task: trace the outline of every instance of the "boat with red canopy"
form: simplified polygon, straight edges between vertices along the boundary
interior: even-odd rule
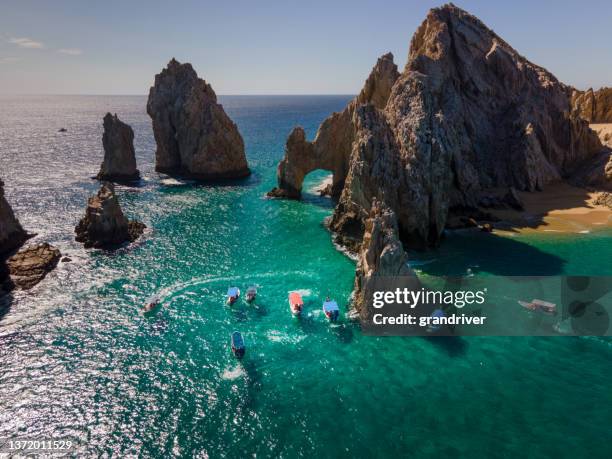
[[[289,297],[289,303],[292,314],[296,316],[300,314],[303,308],[304,303],[302,298],[300,294],[297,292],[290,292]]]

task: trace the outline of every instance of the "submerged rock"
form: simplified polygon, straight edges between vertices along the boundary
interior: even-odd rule
[[[143,232],[146,227],[143,223],[129,220],[124,216],[113,188],[110,182],[102,185],[96,196],[89,198],[85,216],[78,224],[75,229],[76,235],[76,241],[84,243],[85,247],[104,248],[112,248],[128,241],[135,241]]]
[[[355,110],[363,104],[371,104],[380,109],[384,108],[392,88],[399,75],[397,68],[393,61],[393,56],[390,52],[380,57],[372,70],[359,95],[349,103],[347,107],[341,112],[333,114],[324,121],[319,128],[314,140],[310,142],[306,140],[305,131],[300,127],[294,128],[287,140],[284,157],[279,164],[277,172],[278,187],[269,192],[267,196],[299,199],[304,178],[308,173],[316,169],[324,169],[333,173],[332,196],[339,197],[349,170],[352,147],[355,136]]]
[[[56,267],[61,256],[60,250],[47,243],[40,244],[26,247],[8,259],[7,263],[10,273],[11,281],[13,285],[22,289],[26,290],[31,288],[37,284],[52,270]]]
[[[156,156],[156,171],[171,174],[176,174],[196,179],[206,180],[244,177],[250,175],[245,154],[244,143],[236,125],[225,112],[222,105],[218,104],[216,95],[211,86],[198,77],[190,63],[181,64],[173,58],[162,72],[155,76],[155,82],[149,93],[147,112],[152,117],[154,134],[157,145]]]
[[[104,131],[103,136],[104,159],[97,177],[98,180],[127,181],[137,180],[140,175],[136,165],[135,152],[133,141],[134,139],[134,133],[131,127],[123,122],[115,115],[107,113],[103,120]]]
[[[8,252],[17,248],[28,238],[28,234],[23,228],[14,213],[4,194],[4,183],[0,179],[0,257]]]
[[[571,98],[572,112],[575,116],[579,116],[590,123],[612,123],[612,88],[602,88],[596,91],[591,88],[586,91],[574,91]]]

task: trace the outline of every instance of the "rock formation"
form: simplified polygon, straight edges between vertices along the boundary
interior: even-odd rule
[[[26,240],[28,236],[26,232],[22,227],[15,215],[10,205],[6,199],[4,193],[4,183],[0,179],[0,257],[8,252],[18,247]]]
[[[10,273],[12,283],[16,286],[25,290],[31,288],[40,282],[49,272],[55,268],[61,256],[60,251],[56,248],[47,243],[43,243],[37,245],[26,247],[22,249],[8,260],[8,266]]]
[[[190,63],[181,64],[173,58],[164,70],[156,76],[154,86],[150,89],[146,112],[152,117],[154,134],[157,145],[156,156],[156,170],[163,173],[174,174],[205,180],[244,177],[250,175],[245,154],[244,143],[237,127],[217,101],[217,97],[211,86],[199,78]]]
[[[602,88],[595,92],[592,88],[585,91],[581,91],[575,90],[572,95],[571,99],[572,113],[584,119],[590,123],[612,123],[612,88]]]
[[[372,298],[372,277],[377,276],[386,276],[390,277],[405,276],[414,276],[414,272],[410,268],[408,264],[408,258],[399,239],[397,220],[394,212],[382,204],[374,201],[369,216],[365,223],[365,230],[357,264],[354,291],[354,299],[353,303],[362,318],[367,319],[370,312],[367,307],[367,298]]]
[[[374,199],[380,200],[395,213],[402,242],[408,247],[425,247],[437,244],[451,210],[475,208],[482,194],[496,188],[532,191],[542,189],[547,183],[568,178],[603,149],[601,143],[586,121],[570,115],[570,89],[544,69],[528,61],[478,19],[450,4],[432,10],[412,38],[408,62],[402,74],[395,78],[392,71],[379,97],[369,99],[361,97],[370,85],[340,114],[334,114],[323,123],[314,142],[306,142],[302,131],[293,131],[287,143],[287,152],[279,167],[279,187],[288,196],[297,197],[304,171],[319,168],[333,170],[335,186],[343,188],[331,222],[331,228],[356,244],[360,239]],[[342,139],[341,144],[317,139],[335,127],[331,140]]]
[[[102,185],[96,196],[89,198],[85,216],[78,224],[75,229],[76,235],[76,241],[84,243],[85,247],[104,248],[111,248],[119,245],[127,241],[135,241],[143,232],[146,226],[142,223],[137,221],[129,221],[124,215],[121,209],[112,185],[108,183]]]
[[[133,141],[134,139],[134,133],[131,127],[123,122],[115,115],[107,113],[103,120],[104,131],[103,135],[104,159],[97,177],[98,180],[125,181],[130,181],[139,179],[139,172],[136,165],[135,152]]]
[[[341,193],[349,168],[350,159],[355,133],[354,117],[356,109],[363,104],[370,104],[379,109],[384,109],[392,87],[399,75],[397,68],[393,61],[393,56],[390,52],[379,58],[359,95],[349,103],[347,107],[341,112],[333,114],[322,123],[313,142],[307,141],[303,128],[297,126],[290,134],[286,145],[285,156],[278,166],[277,177],[279,186],[267,194],[271,197],[283,197],[295,199],[299,199],[304,178],[308,173],[316,169],[324,169],[333,172],[332,195],[337,197]]]

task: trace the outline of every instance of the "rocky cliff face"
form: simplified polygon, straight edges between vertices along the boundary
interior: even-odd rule
[[[408,264],[408,258],[399,239],[397,220],[394,212],[383,204],[374,200],[368,217],[365,222],[365,230],[357,265],[354,290],[354,299],[353,303],[362,318],[367,319],[370,312],[367,307],[367,298],[372,298],[372,280],[374,276],[387,276],[391,277],[404,276],[413,276],[414,272],[410,268]]]
[[[317,156],[317,138],[311,145],[302,141],[303,136],[293,133],[288,143],[287,154],[279,166],[279,187],[295,197],[304,169],[327,168],[342,177],[335,184],[344,184],[330,227],[349,240],[359,240],[374,198],[383,202],[395,213],[402,242],[407,246],[424,247],[438,243],[451,209],[476,207],[481,196],[491,189],[513,187],[519,190],[533,191],[543,188],[547,183],[568,178],[601,151],[602,145],[585,121],[570,114],[569,89],[544,69],[528,61],[474,16],[450,4],[432,10],[412,38],[408,62],[402,74],[384,79],[395,83],[383,87],[390,90],[389,96],[372,99],[358,97],[341,115],[334,115],[324,122],[317,137],[330,125],[338,126],[333,139],[343,139],[342,148],[327,143]],[[341,168],[329,169],[330,156],[345,165]],[[304,168],[304,156],[316,158]],[[343,116],[351,120],[342,124],[336,120]]]
[[[134,133],[131,127],[123,122],[115,115],[107,113],[103,120],[104,131],[103,135],[104,159],[97,177],[100,180],[123,181],[130,181],[139,179],[139,172],[136,166],[135,151],[133,142],[134,138]]]
[[[290,134],[286,145],[285,156],[278,166],[277,176],[278,180],[278,186],[268,194],[272,197],[283,197],[299,199],[304,178],[308,173],[316,169],[324,169],[333,172],[332,195],[338,197],[342,191],[349,168],[353,142],[355,137],[355,112],[358,107],[364,104],[370,104],[380,109],[384,108],[392,88],[399,75],[397,68],[393,61],[393,55],[389,53],[379,58],[359,95],[349,103],[347,107],[341,112],[333,114],[322,123],[313,142],[307,141],[304,130],[300,127],[296,127]]]
[[[572,113],[576,116],[580,117],[591,123],[612,123],[612,88],[602,88],[594,92],[592,88],[585,91],[574,91],[571,98]]]
[[[27,239],[27,233],[22,227],[5,197],[4,192],[4,183],[0,179],[0,256],[20,246]]]
[[[112,185],[108,183],[102,185],[96,196],[89,198],[85,216],[78,224],[75,229],[76,241],[84,243],[85,247],[104,248],[111,248],[127,241],[134,241],[141,235],[145,227],[143,223],[135,221],[129,221],[124,215],[122,211]]]
[[[211,86],[199,78],[189,63],[182,64],[172,59],[164,70],[156,76],[154,86],[150,89],[146,112],[152,117],[154,135],[157,143],[156,160],[156,170],[163,173],[176,174],[202,180],[245,177],[250,173],[247,165],[243,140],[236,126],[217,102],[217,97]]]

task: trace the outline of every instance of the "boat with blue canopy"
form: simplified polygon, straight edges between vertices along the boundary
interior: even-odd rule
[[[322,308],[324,313],[328,319],[332,322],[336,322],[339,316],[339,308],[337,303],[328,297],[323,304]]]
[[[227,304],[231,305],[235,303],[238,299],[240,296],[240,292],[239,288],[235,287],[230,287],[227,292]]]
[[[237,358],[241,358],[244,357],[246,349],[243,337],[239,331],[234,331],[231,336],[231,347],[232,351]]]

